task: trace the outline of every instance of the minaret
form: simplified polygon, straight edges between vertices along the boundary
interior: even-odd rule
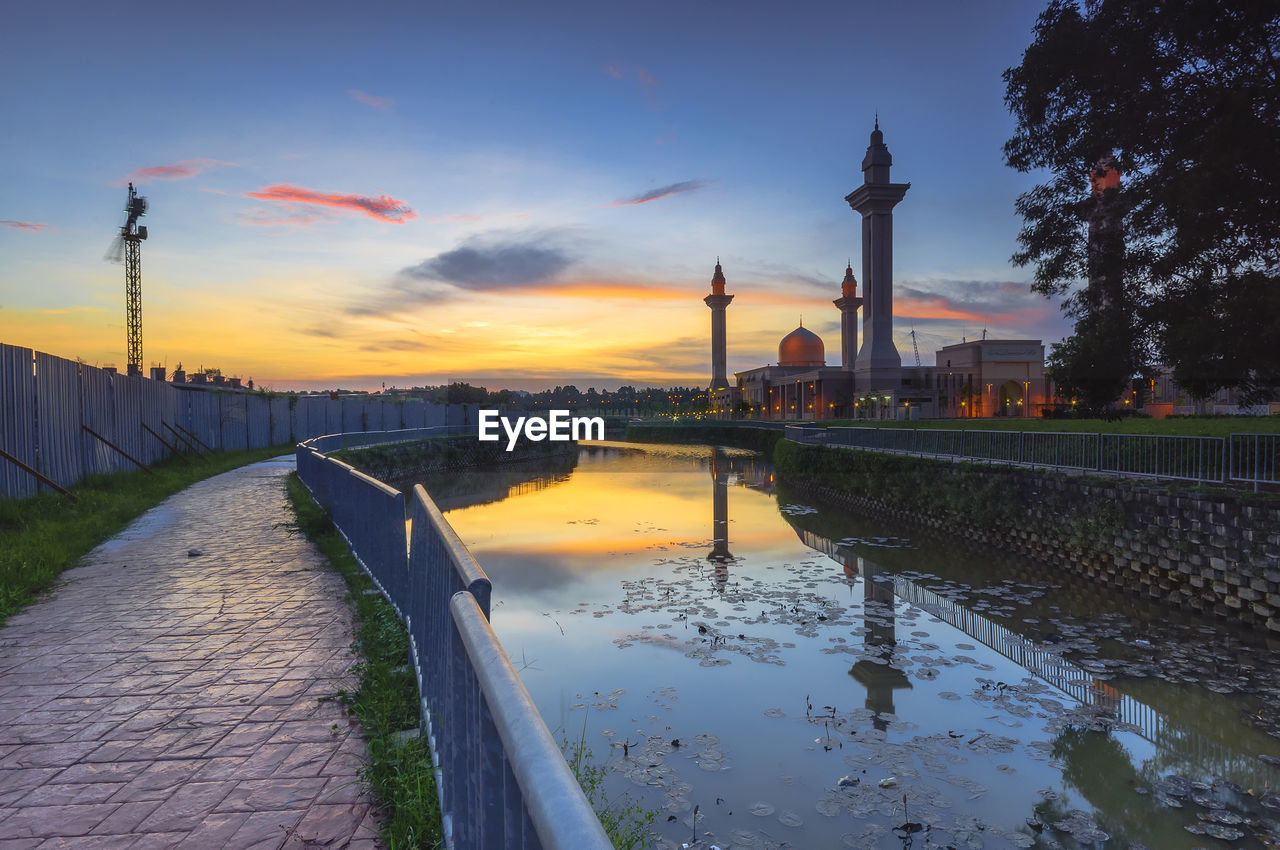
[[[712,376],[710,386],[711,393],[729,388],[726,373],[726,308],[735,296],[725,294],[726,281],[718,258],[711,283],[712,293],[703,299],[712,312],[711,335],[712,363]]]
[[[713,548],[706,559],[719,565],[734,559],[728,547],[728,511],[727,507],[728,485],[726,480],[727,470],[723,468],[728,466],[725,458],[718,447],[712,447],[711,472],[713,480]]]
[[[842,297],[833,302],[842,313],[841,329],[842,337],[842,368],[846,371],[854,371],[856,366],[858,339],[857,313],[863,302],[862,298],[856,296],[857,281],[852,273],[851,260],[847,267],[842,285]]]
[[[892,184],[889,176],[892,158],[884,142],[877,118],[862,165],[864,184],[845,197],[851,208],[862,215],[862,255],[865,304],[863,327],[864,342],[856,362],[855,383],[857,391],[899,390],[901,386],[901,359],[892,338],[892,210],[904,197],[911,184]]]

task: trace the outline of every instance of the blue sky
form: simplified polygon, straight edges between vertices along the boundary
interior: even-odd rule
[[[1000,73],[1020,60],[1040,5],[1022,2],[906,3],[388,4],[25,4],[11,8],[0,41],[7,129],[1,137],[0,339],[98,363],[124,365],[123,270],[100,259],[123,219],[124,181],[132,175],[152,204],[143,252],[144,354],[147,362],[215,366],[278,388],[429,383],[450,379],[500,386],[706,383],[709,372],[705,294],[717,254],[737,298],[729,312],[730,370],[775,361],[777,340],[804,318],[826,341],[830,363],[838,358],[836,297],[847,257],[859,272],[858,220],[841,199],[861,182],[860,165],[876,111],[894,159],[894,179],[913,183],[894,220],[898,348],[908,354],[914,326],[927,363],[935,347],[981,333],[1058,340],[1067,330],[1055,304],[1028,293],[1029,270],[1009,266],[1018,224],[1012,202],[1033,180],[1004,167],[999,147],[1011,132]]]

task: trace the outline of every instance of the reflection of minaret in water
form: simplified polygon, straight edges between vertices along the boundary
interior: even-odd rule
[[[858,561],[864,588],[864,624],[869,630],[863,639],[866,646],[879,648],[885,661],[890,661],[896,642],[896,624],[895,597],[891,575],[885,575],[885,581],[877,580],[882,570],[875,564],[860,557]],[[865,707],[878,713],[894,713],[893,690],[912,687],[904,671],[865,659],[855,663],[848,673],[867,689]],[[889,725],[878,716],[873,721],[874,727],[883,731]]]
[[[715,583],[718,591],[723,592],[728,578],[728,563],[734,558],[728,548],[728,487],[721,464],[725,461],[718,448],[712,448],[711,471],[713,482],[713,549],[706,557],[715,567]]]

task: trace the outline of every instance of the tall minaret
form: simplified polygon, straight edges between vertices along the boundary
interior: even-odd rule
[[[858,339],[857,313],[859,308],[863,303],[863,299],[856,296],[857,281],[852,273],[851,261],[847,267],[842,285],[842,297],[833,302],[842,313],[841,329],[842,333],[842,368],[846,371],[854,371],[856,367]]]
[[[901,359],[892,339],[892,209],[904,197],[911,184],[891,184],[889,174],[893,160],[883,140],[877,118],[862,165],[864,184],[845,197],[851,208],[862,215],[862,241],[863,281],[865,301],[863,328],[864,343],[856,361],[855,385],[858,392],[901,389]]]
[[[726,308],[735,296],[725,294],[726,281],[718,258],[711,283],[712,293],[703,299],[712,312],[711,335],[712,363],[712,374],[710,389],[711,393],[729,388],[726,373]]]

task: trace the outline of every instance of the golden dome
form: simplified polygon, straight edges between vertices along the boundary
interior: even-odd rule
[[[823,341],[815,334],[801,326],[783,338],[779,344],[779,366],[825,366],[825,350]]]

